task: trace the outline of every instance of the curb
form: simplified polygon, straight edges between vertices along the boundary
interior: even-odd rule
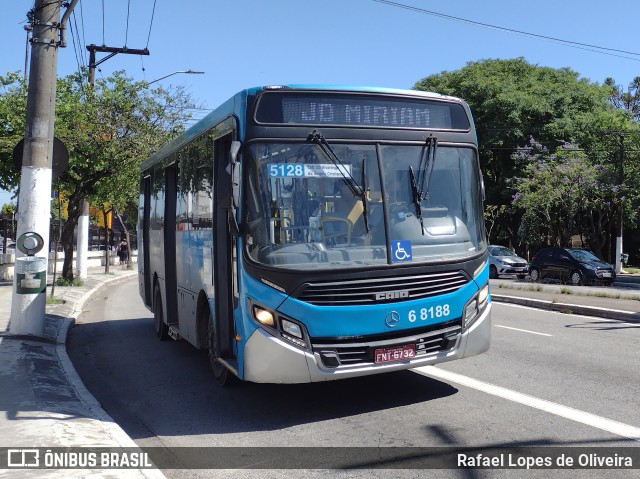
[[[56,352],[63,372],[76,394],[77,398],[84,404],[97,421],[99,421],[106,434],[112,438],[121,448],[140,448],[105,410],[89,390],[84,385],[66,351],[66,343],[70,329],[75,325],[75,320],[79,316],[86,301],[94,294],[105,285],[122,282],[137,274],[137,270],[133,272],[106,280],[101,282],[88,291],[75,303],[71,314],[63,319],[58,331],[57,338]],[[165,475],[158,469],[139,469],[138,471],[145,477],[149,479],[166,479]]]
[[[555,302],[543,300],[531,299],[519,297],[502,295],[491,294],[492,301],[514,304],[540,309],[570,314],[574,314],[586,316],[591,316],[640,324],[640,313],[586,306]]]

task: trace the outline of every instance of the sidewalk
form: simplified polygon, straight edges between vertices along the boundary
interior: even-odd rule
[[[624,280],[618,281],[611,287],[570,286],[557,284],[522,282],[512,282],[502,281],[498,279],[489,281],[492,301],[509,303],[565,313],[596,317],[640,324],[640,275],[627,275]]]
[[[136,448],[136,444],[109,416],[82,383],[66,353],[66,340],[68,331],[81,311],[85,301],[103,285],[135,277],[137,270],[124,270],[117,266],[110,266],[110,274],[105,274],[103,267],[88,268],[88,276],[80,287],[55,287],[55,297],[64,300],[64,304],[46,305],[44,338],[8,335],[13,289],[13,282],[0,281],[0,448],[32,448],[95,447]],[[0,477],[61,478],[108,477],[147,478],[164,478],[163,474],[156,469],[1,469],[9,463],[8,452],[2,451],[8,457],[0,457]],[[52,274],[48,276],[47,296],[51,293]]]

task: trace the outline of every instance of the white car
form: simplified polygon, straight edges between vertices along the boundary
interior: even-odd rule
[[[529,270],[529,266],[527,260],[516,255],[517,254],[505,246],[490,245],[488,248],[489,253],[490,275],[492,279],[498,278],[502,275],[517,275],[518,279],[524,279]]]

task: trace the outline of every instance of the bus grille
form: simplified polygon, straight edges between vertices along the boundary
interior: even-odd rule
[[[460,271],[416,275],[340,281],[330,281],[304,284],[293,296],[302,301],[317,305],[354,305],[381,304],[423,298],[452,292],[459,289],[468,283],[466,275]]]
[[[409,344],[416,344],[416,358],[448,350],[455,346],[462,330],[459,319],[441,324],[424,328],[407,336],[399,336],[398,331],[388,337],[384,335],[376,335],[369,338],[365,336],[355,339],[334,339],[324,338],[312,339],[312,350],[319,355],[325,367],[353,366],[370,364],[374,364],[374,350]]]

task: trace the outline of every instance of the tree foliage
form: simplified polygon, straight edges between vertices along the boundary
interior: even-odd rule
[[[510,179],[516,191],[513,196],[513,204],[523,211],[523,215],[520,235],[528,244],[549,244],[559,246],[569,245],[572,235],[577,234],[589,245],[596,255],[602,256],[602,248],[607,245],[608,237],[602,233],[608,231],[607,226],[615,221],[617,210],[616,199],[622,186],[616,184],[616,172],[604,165],[591,165],[583,151],[570,144],[562,145],[553,152],[531,138],[530,144],[517,150],[513,157],[516,164],[521,166],[521,175]]]
[[[107,78],[98,79],[94,85],[87,84],[84,76],[78,73],[59,79],[57,86],[55,135],[64,142],[70,154],[68,166],[57,181],[67,203],[67,217],[63,225],[62,240],[65,257],[62,275],[68,279],[74,278],[72,265],[74,233],[85,200],[98,204],[108,202],[122,210],[135,211],[132,206],[137,199],[139,164],[168,140],[181,132],[189,114],[187,108],[194,106],[190,97],[182,88],[162,89],[150,89],[148,83],[135,81],[120,71]],[[11,111],[13,115],[2,126],[0,186],[15,186],[18,175],[8,167],[11,155],[10,151],[24,133],[26,92],[19,76],[11,74],[1,79],[6,89],[0,97],[0,112]]]
[[[490,241],[509,243],[517,248],[529,244],[535,247],[547,242],[557,241],[566,243],[567,236],[576,232],[556,230],[552,233],[544,230],[542,218],[554,216],[558,225],[565,224],[560,220],[572,211],[567,198],[556,198],[557,203],[537,190],[526,190],[524,186],[533,187],[534,183],[520,186],[518,182],[535,175],[551,177],[553,168],[568,167],[568,163],[561,165],[558,159],[546,163],[547,169],[537,170],[539,158],[532,154],[527,157],[520,148],[530,148],[530,137],[553,153],[567,154],[565,144],[572,144],[575,151],[580,150],[580,162],[572,156],[572,168],[584,168],[584,174],[598,166],[614,172],[619,161],[620,142],[618,132],[638,130],[632,123],[630,115],[611,103],[612,86],[591,82],[568,68],[557,69],[529,64],[522,58],[506,60],[493,59],[469,63],[461,69],[429,76],[416,83],[415,88],[460,97],[468,102],[473,113],[478,135],[481,162],[487,193],[486,201],[492,224]],[[513,202],[513,194],[526,192],[530,201]],[[534,206],[536,193],[546,206],[527,210]],[[527,224],[527,239],[523,238],[523,217]],[[609,228],[609,223],[594,227]],[[537,232],[530,231],[537,226]]]
[[[625,92],[622,86],[616,84],[614,79],[610,77],[605,80],[605,85],[610,88],[610,100],[615,107],[627,111],[636,121],[640,121],[640,76],[634,78],[632,82],[628,86],[627,90]]]
[[[15,72],[10,72],[4,76],[0,76],[0,188],[6,190],[13,190],[18,185],[20,173],[13,165],[13,149],[24,136],[25,132],[26,113],[27,91],[23,76]]]

